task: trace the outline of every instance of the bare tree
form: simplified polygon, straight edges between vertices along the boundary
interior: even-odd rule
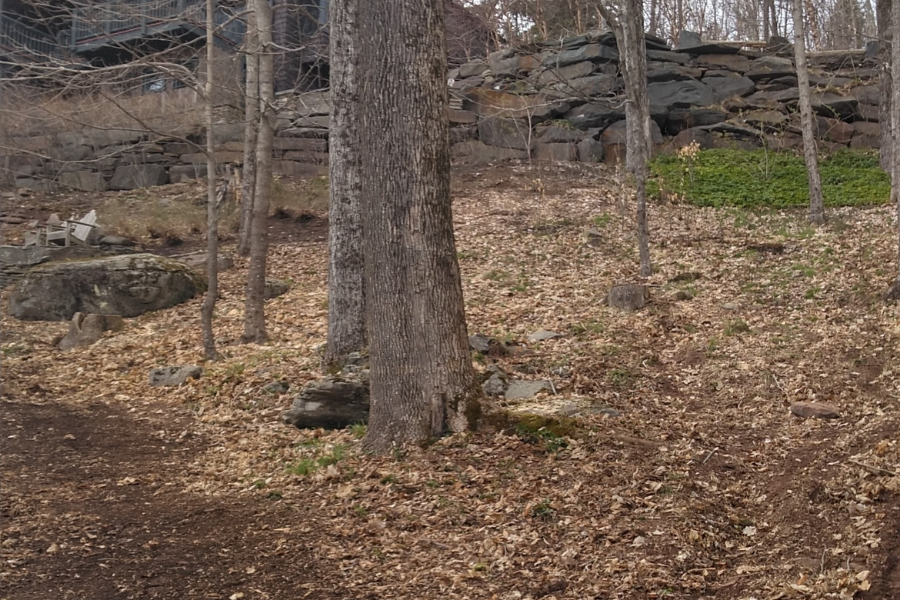
[[[891,198],[897,208],[897,214],[900,219],[900,111],[897,110],[900,105],[900,45],[894,38],[891,48],[891,74],[892,78],[891,97],[892,108],[890,126],[892,134],[891,161]],[[898,275],[886,294],[886,300],[900,300],[900,239],[898,239]],[[891,15],[893,23],[900,23],[900,1],[894,0],[892,4],[892,11]],[[900,221],[898,221],[898,233],[900,233]]]
[[[268,0],[253,0],[255,22],[259,45],[259,86],[260,108],[256,154],[257,171],[251,224],[250,255],[246,288],[244,331],[240,341],[244,343],[263,343],[268,340],[264,312],[266,267],[268,247],[268,214],[271,192],[272,170],[272,154],[274,130],[274,63],[272,37],[272,12]]]
[[[361,146],[366,149],[361,158],[364,257],[371,372],[371,410],[365,445],[374,452],[386,452],[395,444],[416,443],[449,431],[468,429],[478,417],[480,394],[468,347],[461,280],[454,240],[450,191],[449,125],[446,116],[448,101],[443,0],[368,0],[359,4]]]
[[[878,48],[878,56],[882,67],[880,103],[879,110],[879,122],[883,125],[880,129],[880,163],[883,170],[893,176],[893,162],[892,158],[894,146],[892,119],[893,119],[893,80],[891,63],[892,51],[893,28],[892,6],[897,3],[890,0],[876,0]]]
[[[207,193],[207,265],[208,287],[202,306],[201,315],[202,338],[205,356],[209,360],[216,360],[219,356],[216,349],[212,321],[212,317],[218,294],[218,214],[216,186],[215,131],[213,95],[214,91],[214,68],[215,0],[206,0],[207,6],[206,38],[207,60],[206,87]]]
[[[360,181],[359,98],[357,65],[358,61],[357,0],[335,0],[330,7],[330,87],[333,106],[329,139],[330,165],[329,240],[328,336],[324,363],[330,368],[340,368],[349,353],[362,350],[366,345],[365,297],[360,205],[362,190]]]
[[[807,169],[810,201],[809,210],[809,222],[816,224],[822,224],[826,221],[821,181],[818,164],[817,146],[814,131],[813,115],[811,107],[809,79],[806,54],[803,18],[802,0],[792,0],[793,4],[794,48],[799,94],[799,102],[803,142],[804,156]]]
[[[601,7],[601,12],[615,34],[620,52],[620,62],[626,89],[626,166],[633,175],[636,189],[636,218],[640,263],[640,276],[647,277],[653,273],[649,249],[649,232],[646,207],[646,183],[648,172],[648,163],[653,151],[647,77],[646,49],[643,26],[643,14],[640,0],[621,0],[618,5],[611,3]]]
[[[259,45],[254,11],[250,11],[248,18],[248,28],[244,43],[246,72],[244,152],[243,173],[241,196],[238,254],[242,256],[249,255],[257,170],[256,151],[258,141],[260,101],[259,94]]]

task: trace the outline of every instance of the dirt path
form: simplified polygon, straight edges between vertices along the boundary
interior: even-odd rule
[[[331,577],[318,568],[314,550],[286,533],[301,522],[309,526],[311,514],[277,499],[238,500],[186,492],[173,482],[205,445],[205,440],[178,434],[189,429],[190,417],[184,414],[160,415],[165,421],[138,419],[117,407],[97,403],[76,409],[59,403],[42,404],[3,402],[1,447],[3,486],[0,514],[3,524],[1,598],[13,600],[144,598],[237,598],[241,597],[280,598],[302,595],[305,583],[325,584]]]

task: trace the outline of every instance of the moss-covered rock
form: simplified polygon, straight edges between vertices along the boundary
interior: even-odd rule
[[[205,279],[182,263],[152,254],[130,254],[103,258],[52,262],[34,268],[17,285],[10,298],[10,314],[18,319],[58,321],[71,319],[76,312],[115,315],[134,317],[144,313],[170,307],[186,301],[207,288]]]

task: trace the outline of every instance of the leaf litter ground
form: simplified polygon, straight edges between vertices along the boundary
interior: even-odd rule
[[[557,433],[486,429],[378,458],[360,453],[359,427],[337,432],[297,431],[278,422],[293,393],[319,376],[318,348],[326,335],[326,248],[319,230],[311,237],[300,223],[271,250],[271,275],[291,280],[291,291],[267,304],[271,345],[223,346],[225,361],[205,365],[205,376],[178,389],[149,388],[146,373],[155,366],[200,362],[199,301],[127,321],[126,328],[91,347],[60,354],[50,344],[67,324],[17,322],[3,312],[3,475],[0,598],[483,598],[503,600],[538,598],[888,598],[900,592],[897,414],[896,340],[900,337],[897,308],[879,301],[895,270],[896,224],[891,208],[832,209],[828,227],[806,227],[803,211],[749,211],[667,205],[650,208],[654,265],[650,306],[634,314],[616,313],[600,304],[611,284],[635,281],[637,258],[627,194],[614,172],[601,168],[508,166],[459,172],[454,179],[454,207],[470,329],[518,345],[519,352],[475,363],[481,369],[494,360],[515,378],[553,380],[553,390],[510,410],[576,415],[579,426]],[[243,263],[225,275],[214,326],[226,345],[241,334]],[[826,401],[840,408],[840,420],[796,420],[787,405],[800,400]],[[528,343],[528,334],[541,329],[563,333],[561,338]],[[613,407],[622,417],[577,414],[588,407]],[[288,394],[266,393],[263,386],[279,379],[292,385]]]

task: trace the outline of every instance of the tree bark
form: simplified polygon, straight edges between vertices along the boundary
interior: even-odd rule
[[[615,10],[603,9],[604,18],[613,30],[622,58],[621,66],[626,90],[626,167],[634,176],[637,200],[636,215],[641,277],[648,277],[653,273],[649,249],[649,232],[646,207],[646,182],[648,171],[648,162],[653,150],[647,79],[646,47],[644,38],[642,6],[640,0],[622,0]]]
[[[792,0],[792,16],[794,24],[794,46],[799,95],[799,105],[800,109],[804,156],[807,169],[810,201],[809,208],[809,221],[814,224],[824,224],[826,219],[825,214],[821,182],[818,163],[817,146],[813,130],[813,115],[811,107],[809,76],[807,65],[803,19],[802,0]]]
[[[892,176],[892,153],[893,147],[892,118],[892,97],[893,93],[891,61],[892,49],[892,5],[891,0],[876,0],[877,35],[879,44],[878,55],[882,68],[880,108],[879,114],[880,130],[880,163],[883,170]]]
[[[480,395],[468,347],[460,272],[456,256],[450,196],[450,168],[444,15],[444,0],[369,0],[359,3],[361,100],[361,175],[366,294],[371,372],[371,412],[365,444],[373,452],[386,452],[396,444],[420,443],[449,429],[458,432],[474,426],[478,416]]]
[[[900,43],[892,43],[891,48],[891,113],[890,128],[892,132],[891,155],[891,195],[897,209],[897,215],[900,219]],[[900,23],[900,0],[894,0],[892,7],[892,23]],[[898,273],[893,288],[900,288],[900,236],[898,236]],[[900,233],[900,221],[898,221],[898,233]]]
[[[272,11],[267,0],[254,0],[255,21],[260,50],[259,63],[260,112],[256,153],[257,169],[251,227],[250,256],[246,289],[244,331],[241,339],[241,343],[263,343],[268,340],[264,310],[266,263],[268,247],[268,213],[270,201],[272,173],[272,152],[274,129],[274,65],[272,41]]]
[[[214,60],[215,56],[214,35],[215,0],[207,0],[206,42],[207,56],[207,65],[205,95],[206,104],[207,192],[207,266],[208,288],[201,309],[201,325],[204,353],[207,360],[216,360],[219,356],[216,348],[212,322],[212,318],[218,294],[218,223],[216,189],[215,133],[214,110]]]
[[[326,367],[333,370],[342,367],[348,354],[363,350],[367,344],[366,329],[364,273],[360,203],[362,190],[360,181],[359,98],[357,66],[358,59],[357,0],[334,0],[330,10],[330,80],[332,111],[329,141],[330,189],[329,216],[328,334],[324,362]]]
[[[254,12],[250,11],[245,48],[246,76],[244,155],[238,252],[239,256],[248,256],[250,252],[250,244],[257,169],[256,155],[259,127],[259,51]]]

